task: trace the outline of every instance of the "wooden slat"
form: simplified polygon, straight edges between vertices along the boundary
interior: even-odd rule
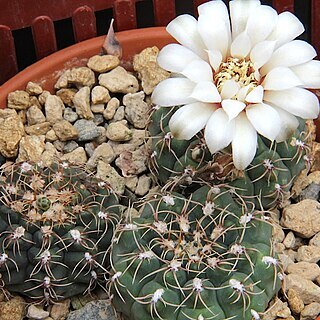
[[[72,21],[75,40],[77,42],[83,41],[94,37],[97,35],[96,24],[96,20],[94,12],[89,6],[81,6],[74,11],[72,15]]]
[[[207,2],[210,0],[193,0],[194,9],[194,13],[197,17],[198,16],[198,12],[197,7],[202,4]]]
[[[318,58],[319,60],[320,52],[320,4],[319,0],[312,0],[312,8],[311,13],[312,11],[311,24],[311,40],[313,45],[316,49],[318,54]]]
[[[34,19],[32,23],[32,31],[37,59],[40,59],[47,56],[53,52],[57,51],[57,46],[55,33],[54,26],[53,22],[51,18],[47,16],[41,16]]]
[[[170,21],[174,19],[176,15],[175,8],[175,1],[173,0],[153,0],[154,11],[155,23],[156,26],[166,26]]]
[[[31,26],[33,19],[41,15],[49,16],[54,21],[70,18],[75,10],[80,7],[86,5],[93,9],[94,12],[113,8],[115,0],[0,0],[0,23],[8,26],[12,30],[20,29]],[[134,2],[142,1],[144,0],[131,0]]]
[[[282,1],[277,0],[273,0],[273,6],[278,12],[279,13],[286,11],[294,12],[294,0],[280,0]]]
[[[0,85],[6,81],[13,76],[18,72],[18,68],[15,49],[13,36],[11,31],[9,27],[0,24],[0,49],[1,47],[0,54]]]
[[[114,15],[116,27],[116,30],[119,31],[133,29],[137,27],[136,12],[135,5],[135,1],[129,0],[115,0],[114,3]]]

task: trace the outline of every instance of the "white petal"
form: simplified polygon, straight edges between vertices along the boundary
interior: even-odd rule
[[[231,1],[229,4],[232,29],[233,40],[234,39],[241,33],[245,30],[248,18],[252,10],[258,6],[260,6],[260,1],[254,0],[242,0],[238,1]]]
[[[303,25],[295,15],[287,11],[280,14],[279,13],[277,25],[276,24],[275,28],[268,38],[268,40],[275,40],[277,41],[276,45],[276,49],[286,43],[291,41],[303,33],[305,29]]]
[[[233,161],[236,168],[240,170],[244,170],[251,162],[256,154],[257,142],[257,132],[247,118],[245,112],[242,112],[235,120],[235,130],[233,139],[232,143]]]
[[[210,64],[215,71],[219,70],[219,68],[223,58],[221,52],[218,50],[208,50],[208,55]]]
[[[198,5],[198,10],[199,16],[204,15],[209,15],[212,19],[219,18],[223,20],[225,24],[229,24],[229,15],[227,7],[224,3],[224,2],[220,0],[215,0],[217,1],[210,1],[199,6]]]
[[[179,44],[169,44],[162,49],[159,54],[157,58],[158,63],[162,68],[171,72],[180,72],[194,60],[201,60],[201,58],[189,49]]]
[[[259,133],[270,140],[273,141],[280,132],[280,128],[281,122],[280,117],[277,112],[277,111],[267,104],[262,103],[260,104],[254,104],[247,107],[246,110],[247,117],[251,123],[257,131]]]
[[[271,57],[274,51],[275,46],[275,42],[273,41],[263,41],[255,45],[250,54],[250,59],[253,63],[254,65],[254,69],[257,70],[261,68],[264,64],[268,62],[268,61]]]
[[[303,83],[303,87],[311,89],[316,89],[320,88],[320,61],[316,60],[312,60],[308,62],[307,63],[292,67],[291,68],[291,69],[300,79]]]
[[[243,111],[246,106],[246,104],[240,101],[236,100],[226,99],[227,100],[223,100],[221,104],[224,111],[225,111],[229,118],[229,120],[231,120],[238,116],[238,114],[242,111]]]
[[[237,100],[244,102],[248,93],[248,92],[250,88],[249,84],[248,86],[242,87],[239,91],[237,95]]]
[[[281,121],[280,130],[280,131],[277,136],[276,139],[277,142],[281,142],[286,140],[290,137],[291,137],[294,132],[298,127],[299,126],[299,122],[297,118],[295,116],[288,112],[280,108],[276,107],[273,105],[272,107],[277,111]]]
[[[166,28],[167,32],[173,36],[178,42],[190,49],[203,59],[207,60],[207,55],[205,51],[205,46],[198,32],[198,24],[196,19],[190,15],[185,14],[179,16],[173,20],[168,24]]]
[[[230,121],[227,115],[222,108],[215,111],[208,121],[206,125],[204,135],[206,143],[212,155],[213,154],[221,150],[229,145],[232,140],[234,129],[234,120]]]
[[[287,111],[296,116],[298,116],[304,119],[314,119],[318,117],[319,111],[319,103],[318,98],[308,90],[296,87],[281,91],[265,91],[264,100],[273,104]]]
[[[263,87],[260,85],[256,87],[246,96],[245,101],[249,103],[262,103],[263,99],[264,91]]]
[[[199,102],[194,103],[183,106],[176,111],[171,118],[169,122],[169,127],[171,132],[175,138],[180,139],[189,140],[195,135],[202,129],[204,128],[208,120],[213,113],[217,108],[212,104],[207,104]]]
[[[184,78],[171,78],[164,80],[157,85],[154,90],[152,94],[152,102],[157,105],[164,106],[171,106],[185,104],[189,103],[196,102],[196,98],[191,98],[190,96],[195,87],[195,83],[194,83],[188,79]]]
[[[184,69],[181,73],[185,76],[192,81],[196,82],[207,81],[212,81],[213,77],[212,69],[210,65],[206,62],[202,60],[197,60],[190,62]]]
[[[231,56],[234,57],[242,59],[243,58],[247,57],[251,49],[251,41],[249,36],[248,36],[246,32],[243,32],[237,36],[233,41],[231,45]]]
[[[272,69],[266,76],[262,84],[265,90],[283,90],[302,85],[303,84],[299,78],[295,75],[293,71],[286,67],[279,67]]]
[[[285,44],[276,50],[271,57],[267,64],[264,65],[261,69],[261,74],[264,75],[268,73],[272,69],[276,67],[281,66],[289,67],[305,63],[313,59],[317,54],[315,50],[311,45],[304,41],[300,40],[295,40]]]
[[[229,45],[230,36],[230,32],[228,28],[222,19],[218,17],[214,19],[208,15],[200,15],[198,19],[198,30],[201,37],[204,43],[209,50],[216,50],[220,51],[224,60],[226,57]]]
[[[216,103],[221,102],[221,97],[216,87],[213,82],[201,82],[197,83],[191,95],[191,97],[199,101],[203,102],[212,103]]]
[[[262,5],[255,8],[251,11],[247,22],[246,31],[250,38],[253,45],[265,40],[271,33],[277,24],[278,16],[277,12],[273,8],[269,6]]]
[[[223,85],[221,92],[221,97],[223,100],[226,99],[230,99],[234,97],[238,92],[240,88],[239,84],[234,80],[226,80]]]

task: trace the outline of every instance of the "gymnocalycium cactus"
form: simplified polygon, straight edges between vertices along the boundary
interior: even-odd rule
[[[10,292],[16,292],[44,302],[57,301],[81,293],[88,293],[105,281],[109,264],[108,257],[108,250],[114,229],[119,219],[120,207],[118,203],[118,199],[107,184],[95,178],[79,166],[64,162],[55,162],[49,169],[37,164],[24,162],[4,164],[0,169],[0,269],[2,286]]]
[[[272,255],[271,240],[272,226],[268,223],[265,212],[256,210],[253,204],[247,205],[234,189],[226,185],[210,188],[205,186],[197,190],[188,199],[177,193],[158,194],[144,203],[139,217],[120,225],[115,235],[111,256],[112,271],[109,287],[113,297],[113,303],[118,311],[123,313],[126,319],[138,320],[161,319],[170,320],[241,319],[245,320],[265,310],[269,301],[279,289],[280,276],[277,258]]]
[[[309,144],[312,134],[305,122],[301,120],[298,128],[292,132],[292,136],[285,142],[276,143],[262,137],[258,137],[258,146],[255,158],[247,169],[241,171],[237,170],[232,163],[232,156],[227,148],[223,152],[211,155],[202,136],[201,132],[189,141],[176,139],[170,132],[168,124],[175,110],[169,110],[163,106],[155,110],[152,114],[149,128],[152,141],[150,166],[165,189],[185,188],[195,183],[206,183],[213,184],[219,181],[224,181],[238,188],[238,192],[245,196],[255,196],[260,195],[261,203],[264,208],[269,208],[284,204],[290,195],[290,189],[295,179],[303,169],[310,165]]]

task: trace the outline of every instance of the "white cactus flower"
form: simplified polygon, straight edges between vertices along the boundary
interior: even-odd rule
[[[281,142],[287,139],[298,126],[297,116],[306,119],[316,119],[319,112],[319,103],[316,95],[306,89],[320,88],[320,61],[313,60],[317,54],[314,48],[307,41],[293,40],[305,31],[302,24],[290,11],[279,14],[269,6],[263,5],[257,0],[234,0],[230,2],[230,18],[226,5],[220,0],[212,0],[198,7],[199,16],[198,20],[189,15],[181,15],[168,24],[167,31],[181,44],[169,44],[162,49],[158,57],[158,62],[161,67],[174,73],[174,77],[165,80],[158,84],[152,95],[153,103],[164,107],[181,106],[174,114],[169,123],[171,133],[178,139],[189,140],[203,128],[207,146],[212,154],[232,144],[233,160],[237,169],[245,169],[255,157],[257,145],[257,133],[273,141]]]

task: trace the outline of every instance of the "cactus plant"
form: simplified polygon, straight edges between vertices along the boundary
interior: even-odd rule
[[[203,139],[201,132],[190,140],[178,140],[171,135],[168,125],[169,120],[176,109],[161,107],[155,109],[151,117],[149,128],[152,141],[150,164],[152,170],[156,175],[161,185],[168,189],[173,189],[177,186],[185,188],[195,182],[209,183],[213,184],[220,180],[227,181],[232,185],[239,188],[238,192],[245,196],[261,195],[261,203],[265,209],[279,205],[281,206],[290,195],[290,188],[294,180],[304,168],[310,164],[308,143],[310,139],[310,132],[303,120],[287,142],[276,143],[259,136],[257,153],[250,166],[241,172],[232,165],[232,157],[228,148],[222,153],[211,155]]]
[[[81,293],[88,293],[103,282],[107,273],[108,261],[108,250],[115,226],[118,221],[121,208],[115,195],[107,184],[96,179],[82,167],[65,162],[55,162],[49,167],[43,167],[39,164],[24,162],[4,164],[0,169],[0,271],[4,288],[11,292],[16,292],[44,302],[57,301]]]
[[[164,319],[168,320],[209,319],[251,319],[252,316],[265,310],[269,301],[279,288],[279,271],[277,259],[272,255],[271,240],[272,228],[267,219],[264,211],[256,210],[253,204],[249,205],[237,194],[236,189],[224,184],[213,187],[204,186],[197,190],[188,199],[179,193],[156,194],[142,204],[140,217],[126,221],[118,227],[112,248],[111,259],[112,268],[109,289],[113,297],[113,303],[117,310],[123,313],[125,319]]]

